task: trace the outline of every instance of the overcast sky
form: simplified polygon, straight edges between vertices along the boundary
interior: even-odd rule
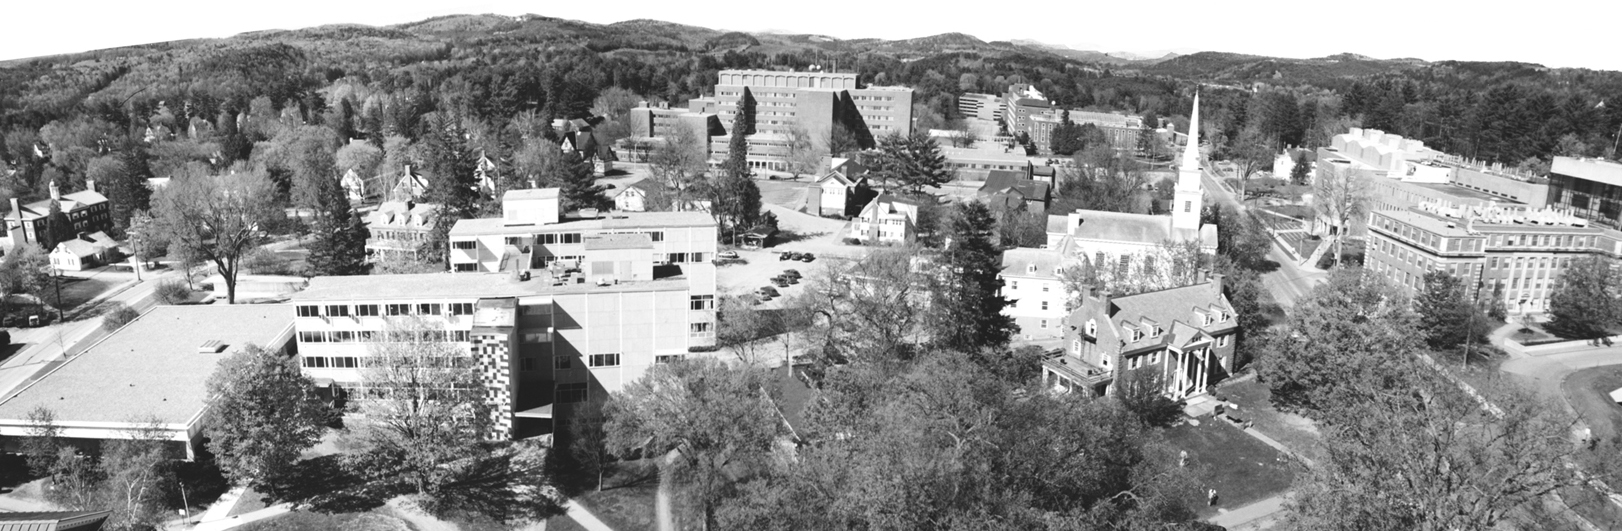
[[[357,0],[286,0],[263,2],[182,0],[73,2],[48,0],[11,2],[2,11],[7,21],[0,33],[0,60],[190,38],[223,37],[247,31],[296,28],[337,23],[387,25],[458,13],[536,14],[601,23],[647,18],[727,30],[815,33],[842,38],[910,38],[959,31],[987,40],[1029,39],[1105,51],[1210,50],[1290,57],[1315,57],[1348,52],[1380,58],[1413,57],[1428,60],[1514,60],[1551,66],[1622,70],[1622,48],[1610,25],[1622,11],[1616,0],[1542,0],[1535,2],[1446,2],[1427,0],[1366,0],[1349,2],[1321,0],[1180,0],[1061,2],[819,0],[807,3],[764,0],[662,1],[623,0],[465,1],[397,0],[377,3]]]

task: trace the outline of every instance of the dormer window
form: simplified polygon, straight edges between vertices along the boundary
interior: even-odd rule
[[[1089,319],[1085,325],[1085,335],[1092,337],[1097,337],[1097,329],[1096,320]]]
[[[1038,267],[1034,264],[1028,264],[1027,267],[1027,272],[1030,273],[1035,273],[1037,268]]]

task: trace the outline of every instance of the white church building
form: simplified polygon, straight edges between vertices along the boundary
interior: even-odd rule
[[[1199,145],[1199,97],[1196,93],[1190,123],[1188,141],[1180,160],[1171,216],[1086,210],[1048,216],[1046,244],[1043,249],[1016,249],[1007,252],[1018,253],[1022,260],[1005,260],[1003,296],[1016,300],[1022,294],[1009,287],[1008,277],[1023,277],[1028,284],[1040,277],[1060,284],[1066,268],[1080,268],[1089,265],[1121,271],[1151,271],[1169,266],[1164,244],[1196,242],[1203,253],[1214,254],[1217,248],[1218,234],[1216,225],[1202,225],[1203,192]],[[1022,326],[1017,338],[1029,340],[1053,339],[1063,336],[1059,326],[1031,327],[1027,323],[1050,324],[1055,308],[1019,304],[1017,300],[1003,310]],[[1047,267],[1053,271],[1030,271],[1032,262]],[[1040,253],[1050,255],[1045,259],[1035,259]],[[1017,271],[1008,270],[1013,264],[1023,269]]]

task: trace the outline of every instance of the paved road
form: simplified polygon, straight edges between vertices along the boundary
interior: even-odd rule
[[[75,355],[106,335],[100,328],[101,320],[96,317],[86,317],[81,320],[30,329],[13,329],[13,343],[24,345],[20,350],[0,363],[0,400],[10,397],[11,393],[25,385],[38,374],[53,367],[67,355]],[[125,303],[139,312],[144,312],[155,304],[153,292],[160,281],[179,274],[171,271],[158,275],[148,275],[144,282],[138,283],[107,300]]]
[[[1269,249],[1269,258],[1280,265],[1277,270],[1263,274],[1261,278],[1262,283],[1272,295],[1275,302],[1286,308],[1293,306],[1294,302],[1308,292],[1326,277],[1326,272],[1313,268],[1300,266],[1292,259],[1275,242]],[[1202,172],[1203,187],[1219,205],[1231,205],[1243,213],[1247,207],[1239,202],[1235,194],[1227,190],[1219,181],[1218,177],[1208,170]]]
[[[1596,367],[1622,364],[1622,346],[1604,347],[1594,347],[1582,346],[1568,351],[1531,356],[1518,357],[1503,362],[1500,367],[1503,372],[1520,376],[1525,379],[1535,388],[1554,396],[1561,396],[1560,386],[1567,376],[1576,371]]]

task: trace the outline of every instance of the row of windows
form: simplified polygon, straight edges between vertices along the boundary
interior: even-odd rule
[[[319,369],[343,369],[372,368],[385,366],[388,358],[373,356],[318,356],[300,355],[302,368]],[[415,367],[444,369],[467,369],[475,366],[475,359],[465,356],[424,356],[412,358],[411,363]]]
[[[430,316],[443,315],[447,308],[450,315],[472,315],[474,303],[450,303],[446,304],[436,303],[391,303],[389,304],[363,304],[300,305],[295,308],[299,317],[345,317],[352,316],[356,317],[399,316],[415,315]]]
[[[409,231],[387,230],[371,229],[370,234],[374,240],[426,241],[428,233],[420,231]]]
[[[298,336],[300,343],[399,343],[422,342],[470,342],[470,332],[465,330],[396,330],[384,331],[370,330],[348,331],[299,331]]]

